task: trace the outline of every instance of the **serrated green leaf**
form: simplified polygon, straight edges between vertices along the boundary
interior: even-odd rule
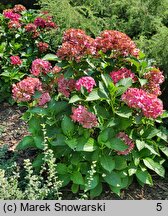
[[[97,146],[95,144],[95,140],[93,138],[89,138],[87,139],[83,137],[79,139],[78,140],[78,145],[76,147],[76,151],[81,151],[92,152],[96,150],[97,148]]]
[[[168,132],[167,128],[166,128],[162,126],[159,128],[159,133],[158,131],[157,136],[163,140],[168,143]]]
[[[143,149],[144,148],[146,143],[144,141],[140,140],[137,139],[136,142],[136,147],[137,147],[139,151]]]
[[[121,187],[117,187],[113,186],[110,185],[110,187],[111,191],[119,196],[121,195]]]
[[[131,176],[135,174],[137,170],[137,166],[136,166],[132,163],[128,168],[128,172],[129,176]]]
[[[127,163],[126,159],[122,156],[114,156],[115,164],[115,169],[118,170],[122,170],[126,168],[127,167]]]
[[[44,148],[44,140],[42,136],[33,136],[33,139],[35,144],[37,148],[42,149]]]
[[[86,99],[86,101],[89,101],[100,100],[101,98],[99,95],[98,89],[93,89],[91,93],[90,93]]]
[[[37,168],[41,167],[44,161],[43,160],[44,156],[43,152],[42,154],[40,154],[34,159],[33,164],[32,162],[33,167],[39,167]]]
[[[105,143],[108,139],[109,137],[109,133],[111,129],[109,128],[107,128],[101,132],[100,133],[98,137],[98,143],[103,144],[101,143]]]
[[[118,82],[116,84],[117,87],[122,86],[127,87],[125,88],[130,88],[128,87],[132,86],[132,78],[128,77],[129,78],[124,78],[122,79]]]
[[[64,116],[64,117],[61,122],[61,128],[63,132],[66,136],[72,136],[75,128],[74,122],[67,116]]]
[[[110,148],[117,151],[123,151],[127,149],[128,149],[128,145],[127,145],[119,138],[113,138],[111,139],[109,140],[111,141],[106,142],[105,145]]]
[[[156,155],[160,156],[160,155],[157,149],[152,145],[145,144],[145,148],[148,148],[146,149],[150,150],[151,153]]]
[[[73,172],[71,176],[71,180],[72,180],[74,184],[80,185],[84,185],[84,180],[81,173],[78,171],[74,171],[76,172]]]
[[[138,78],[139,81],[141,86],[145,85],[148,81],[147,79]]]
[[[80,101],[84,100],[77,95],[75,95],[71,97],[69,101],[70,105],[72,103],[78,102],[76,101]]]
[[[115,113],[119,116],[123,117],[124,118],[128,118],[132,116],[132,110],[128,107],[124,106],[122,107],[118,110],[115,111]]]
[[[113,171],[111,171],[111,173],[106,174],[106,177],[105,175],[104,180],[110,185],[116,187],[120,187],[121,185],[121,179],[118,173],[117,173]]]
[[[56,115],[64,111],[69,108],[70,104],[69,106],[68,103],[65,101],[55,101],[53,98],[48,104],[48,111],[51,112]]]
[[[65,143],[66,137],[62,134],[57,134],[55,139],[51,141],[50,142],[51,145],[54,146],[64,146],[67,144]]]
[[[47,109],[39,107],[35,107],[29,110],[31,114],[32,113],[44,115],[47,115]]]
[[[101,106],[97,104],[94,106],[95,113],[98,117],[102,117],[104,119],[109,119],[110,118],[110,114],[107,110],[106,107]]]
[[[90,194],[91,199],[92,199],[98,196],[102,193],[103,188],[102,187],[102,183],[99,183],[95,188],[91,189]]]
[[[58,61],[59,59],[56,55],[52,54],[47,54],[41,59],[49,61]]]
[[[118,127],[119,125],[120,130],[126,130],[129,126],[130,128],[131,123],[132,125],[132,120],[128,118],[125,118],[121,117],[117,119]]]
[[[150,139],[157,135],[160,131],[157,129],[153,127],[150,127],[146,130],[145,131],[142,136],[143,137],[147,139]]]
[[[144,159],[143,160],[144,164],[150,169],[156,172],[156,173],[162,177],[166,176],[165,175],[165,170],[162,165],[161,165],[158,163],[154,161],[150,158],[146,158]]]
[[[138,166],[140,161],[140,157],[138,152],[134,151],[132,151],[132,154],[135,166]]]
[[[77,184],[72,184],[71,189],[72,193],[76,194],[77,193],[79,189],[79,185]]]
[[[35,144],[32,136],[26,136],[22,139],[21,143],[20,141],[19,143],[16,147],[17,150],[23,150],[27,148],[34,147],[35,147]]]
[[[163,144],[159,144],[159,148],[168,158],[168,147],[167,147]]]
[[[59,163],[58,163],[56,167],[56,169],[57,173],[62,175],[66,175],[68,171],[68,169],[66,165],[67,164]]]
[[[76,147],[78,143],[78,142],[77,138],[73,138],[71,139],[65,140],[65,142],[70,148],[74,150]]]
[[[115,168],[115,160],[111,158],[113,157],[107,155],[103,155],[102,157],[101,155],[100,162],[102,167],[106,170],[110,172]]]
[[[136,176],[141,182],[152,186],[153,184],[152,178],[150,174],[149,175],[148,171],[144,171],[138,170],[137,169]]]
[[[168,118],[168,111],[164,110],[164,111],[160,117],[163,118]]]

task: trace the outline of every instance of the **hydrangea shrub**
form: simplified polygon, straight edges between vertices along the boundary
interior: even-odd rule
[[[34,10],[28,10],[22,5],[15,5],[14,8],[4,10],[0,16],[0,42],[1,40],[0,49],[0,101],[11,99],[11,88],[12,84],[17,82],[24,78],[29,72],[28,70],[33,60],[37,58],[40,58],[45,55],[48,50],[48,53],[51,49],[50,44],[50,39],[49,30],[53,29],[57,29],[56,24],[52,21],[52,17],[45,12],[41,12]]]
[[[119,194],[122,189],[128,188],[135,177],[141,185],[146,184],[153,185],[151,171],[156,172],[159,176],[164,177],[165,172],[163,164],[168,154],[167,139],[168,131],[161,125],[162,119],[168,117],[168,113],[164,110],[162,102],[158,97],[160,94],[160,85],[164,80],[163,72],[148,63],[145,58],[144,54],[139,51],[133,41],[126,35],[118,31],[106,30],[94,39],[86,35],[85,32],[79,29],[70,29],[65,32],[63,39],[63,43],[57,51],[56,55],[48,54],[41,59],[37,59],[33,61],[30,69],[31,75],[22,81],[14,85],[12,90],[14,99],[21,104],[29,107],[23,118],[28,122],[30,135],[25,137],[18,145],[17,149],[35,148],[39,149],[39,153],[33,163],[35,168],[41,166],[43,159],[44,138],[42,130],[44,124],[46,129],[45,141],[53,151],[56,158],[58,176],[63,183],[63,187],[70,186],[73,193],[84,192],[89,194],[91,198],[98,196],[103,192],[103,187],[106,183],[114,193]]]

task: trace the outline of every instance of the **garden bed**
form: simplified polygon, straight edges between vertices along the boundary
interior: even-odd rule
[[[10,106],[9,104],[5,103],[1,105],[0,110],[0,145],[7,144],[9,148],[9,157],[11,157],[11,153],[15,148],[17,144],[24,136],[28,134],[26,123],[20,119],[21,116],[23,111],[22,109],[17,107],[18,106]],[[152,187],[146,185],[142,187],[136,182],[133,183],[129,188],[130,189],[123,190],[120,197],[114,194],[110,191],[109,191],[108,187],[104,186],[104,191],[101,196],[100,196],[96,199],[105,200],[116,200],[120,199],[129,200],[155,200],[168,199],[168,175],[166,175],[165,179],[159,177],[155,174],[152,175],[154,183],[154,186]],[[64,188],[63,193],[63,199],[79,199],[73,194],[72,194],[71,190],[67,188]],[[19,161],[28,157],[32,156],[32,152],[27,152],[27,150],[25,154],[25,152],[21,153]]]

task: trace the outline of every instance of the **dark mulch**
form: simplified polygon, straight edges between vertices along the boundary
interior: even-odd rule
[[[9,147],[9,155],[14,150],[17,144],[24,136],[28,134],[27,130],[27,126],[25,122],[20,119],[23,113],[21,109],[16,106],[11,106],[8,104],[3,103],[0,108],[0,145],[7,144]],[[153,173],[154,185],[153,187],[146,185],[142,188],[135,180],[133,183],[129,188],[121,192],[121,197],[119,197],[111,192],[108,188],[104,187],[104,193],[97,199],[106,200],[121,200],[119,199],[128,200],[163,200],[168,199],[168,173],[167,173],[165,178],[161,178],[154,174]],[[65,195],[65,199],[75,199],[75,196],[67,189],[68,190],[63,192]],[[22,157],[25,158],[25,155]],[[32,154],[30,151],[30,155]],[[29,155],[28,152],[27,155]]]

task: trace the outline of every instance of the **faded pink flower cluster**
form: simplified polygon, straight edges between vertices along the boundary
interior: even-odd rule
[[[33,95],[34,95],[35,91],[39,91],[42,92],[42,84],[38,78],[37,78],[28,77],[24,79],[16,84],[13,84],[12,89],[13,96],[14,100],[16,100],[18,102],[26,101],[30,101],[31,100]]]
[[[115,51],[115,54],[120,55],[126,56],[131,55],[137,57],[139,53],[139,51],[136,47],[135,43],[125,34],[121,32],[114,30],[106,30],[101,33],[100,37],[98,37],[96,38],[94,43],[97,51],[97,54],[100,50],[103,51],[105,53],[108,51]]]
[[[17,21],[10,20],[8,24],[8,28],[11,29],[17,29],[21,27],[21,24]]]
[[[32,66],[30,71],[34,76],[38,76],[41,74],[39,73],[47,74],[49,71],[50,73],[50,71],[52,67],[50,62],[40,59],[37,59],[32,62]]]
[[[58,92],[62,93],[65,97],[69,97],[71,92],[75,89],[75,85],[76,81],[73,79],[68,79],[70,80],[65,79],[63,75],[59,77],[57,81],[58,85]]]
[[[41,53],[46,52],[47,51],[49,47],[48,43],[42,42],[38,42],[37,45],[38,48]]]
[[[55,65],[52,69],[52,73],[55,74],[59,73],[62,69],[62,68],[56,65],[56,67]]]
[[[120,70],[116,71],[112,71],[110,74],[111,77],[114,83],[115,84],[121,80],[121,79],[126,78],[130,78],[128,77],[132,78],[133,81],[136,81],[136,78],[134,73],[130,70],[126,68],[121,68]]]
[[[14,6],[13,11],[13,12],[17,13],[21,13],[21,12],[26,10],[26,8],[22,5],[20,4],[18,4]]]
[[[52,28],[57,28],[57,25],[52,21],[52,17],[50,16],[46,16],[45,18],[39,17],[38,17],[34,20],[34,24],[38,27],[45,28],[49,28],[47,29]]]
[[[164,80],[164,78],[163,74],[159,69],[155,68],[152,69],[152,70],[145,74],[144,73],[144,78],[148,79],[148,83],[143,86],[143,90],[144,89],[148,92],[157,96],[160,95],[161,95],[160,86],[160,84],[162,84]]]
[[[157,98],[157,96],[153,94],[151,94],[141,89],[135,88],[129,88],[122,96],[122,100],[130,107],[134,108],[138,108],[142,110],[143,114],[148,118],[156,118],[163,113],[163,104],[161,100]]]
[[[16,5],[11,9],[7,9],[3,11],[3,16],[6,18],[10,20],[8,24],[8,28],[11,29],[15,29],[15,30],[22,27],[23,26],[27,32],[30,32],[32,36],[32,38],[36,38],[40,36],[41,31],[42,30],[38,28],[48,29],[52,28],[56,28],[58,26],[52,21],[52,17],[47,15],[43,13],[40,14],[40,16],[35,18],[34,23],[29,23],[25,25],[24,21],[23,23],[22,20],[22,11],[25,11],[26,9],[23,5],[20,4]],[[44,45],[43,46],[43,51],[45,46],[46,49],[46,45]],[[41,16],[43,17],[40,17]],[[42,48],[41,49],[42,51]]]
[[[93,113],[89,112],[88,112],[87,108],[81,105],[79,105],[78,108],[72,108],[72,113],[71,118],[74,122],[78,122],[80,124],[85,128],[92,128],[97,126],[98,124],[97,118],[96,117]]]
[[[38,104],[39,106],[43,106],[44,105],[51,100],[51,98],[48,92],[46,92],[42,94],[39,99]]]
[[[85,87],[88,92],[90,93],[93,89],[94,86],[96,86],[96,82],[95,81],[92,77],[88,76],[84,76],[86,77],[83,77],[76,81],[75,87],[77,91],[80,91],[81,89],[81,87]]]
[[[77,29],[69,29],[64,33],[63,42],[63,43],[60,49],[58,49],[57,54],[60,58],[70,60],[74,60],[78,62],[86,55],[91,55],[95,54],[95,48],[93,45],[94,39],[87,35],[86,34],[83,30]]]
[[[132,139],[129,138],[127,134],[123,132],[119,132],[117,135],[117,138],[119,138],[123,141],[124,141],[125,144],[129,146],[128,147],[126,150],[122,151],[117,151],[117,154],[120,155],[126,155],[130,153],[134,148],[135,145]]]
[[[3,15],[4,17],[9,19],[13,21],[19,21],[20,17],[21,18],[20,14],[14,12],[13,9],[7,9],[3,11]]]
[[[10,59],[11,64],[14,65],[21,65],[22,63],[22,61],[19,56],[11,56]]]
[[[37,26],[35,24],[31,23],[30,23],[25,26],[24,27],[26,31],[31,33],[32,34],[32,38],[36,38],[39,37],[40,34],[37,30]]]

